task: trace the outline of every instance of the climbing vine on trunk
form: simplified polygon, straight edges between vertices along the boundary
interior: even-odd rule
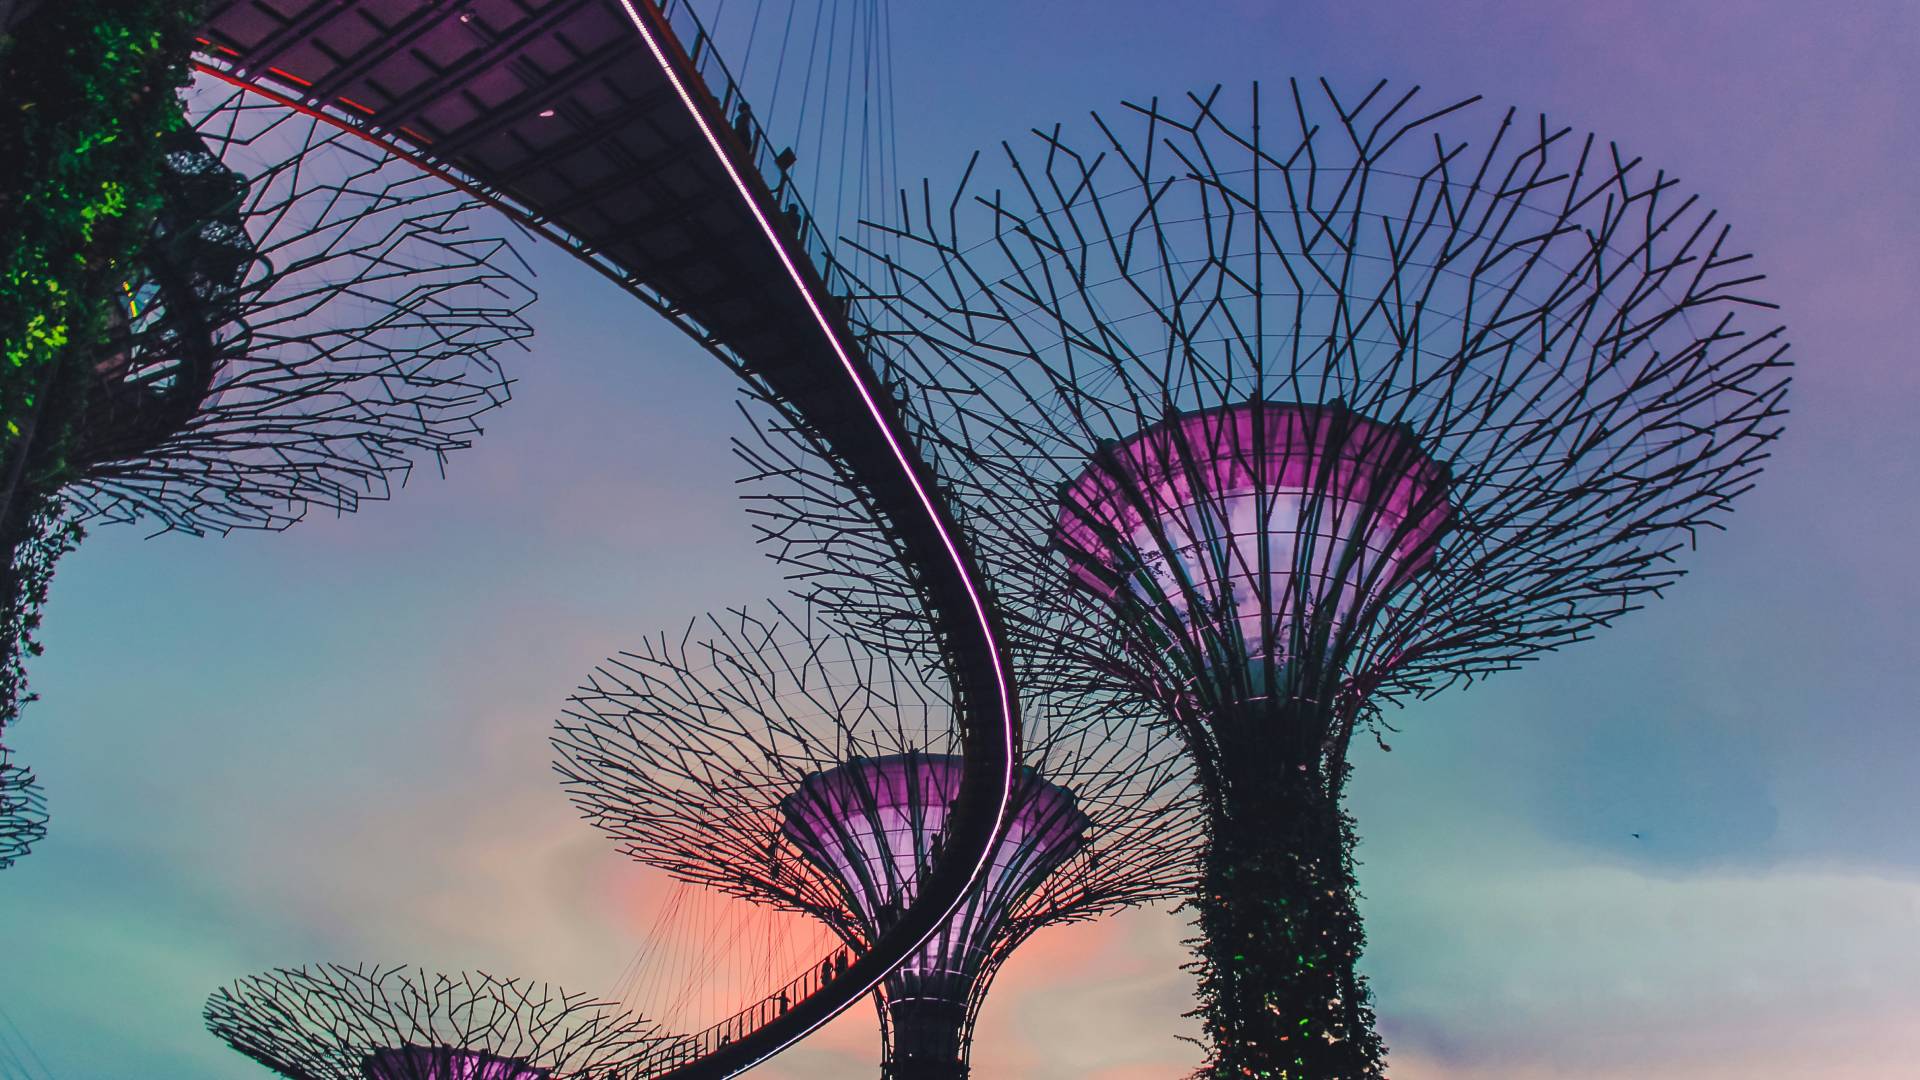
[[[41,4],[0,40],[0,205],[0,359],[0,540],[8,554],[0,582],[0,729],[32,698],[26,687],[24,660],[40,650],[34,639],[54,562],[77,543],[83,532],[59,502],[58,491],[71,478],[68,451],[87,390],[129,289],[130,268],[158,213],[167,134],[186,126],[177,90],[186,82],[196,5],[177,0],[58,0]]]

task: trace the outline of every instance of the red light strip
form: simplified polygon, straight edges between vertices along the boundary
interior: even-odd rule
[[[479,186],[438,163],[421,156],[359,124],[328,113],[320,108],[235,75],[222,68],[196,59],[192,64],[194,70],[225,82],[245,92],[252,93],[375,145],[384,151],[426,173],[438,177],[459,190],[501,211],[526,228],[569,250],[577,247],[568,238],[548,227],[538,218],[495,193]],[[588,260],[588,265],[622,285],[620,278],[601,265]],[[359,103],[340,98],[341,102],[374,114]],[[401,126],[400,131],[411,131]]]
[[[269,67],[268,71],[303,87],[312,88],[313,83],[278,67]]]
[[[767,238],[853,384],[932,523],[965,588],[986,644],[999,690],[1006,765],[991,836],[997,837],[1005,821],[1012,785],[1014,762],[1014,723],[1004,664],[979,588],[970,575],[957,543],[941,522],[938,509],[913,468],[912,462],[861,377],[857,368],[788,251],[740,175],[733,162],[631,0],[619,1]],[[928,941],[957,909],[990,860],[991,842],[968,875],[967,885],[909,952]],[[789,1039],[747,1065],[749,1070],[829,1021],[831,1015]],[[861,998],[884,978],[885,972],[849,997],[849,1005]]]

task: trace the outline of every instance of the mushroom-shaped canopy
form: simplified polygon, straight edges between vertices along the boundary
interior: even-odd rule
[[[217,990],[203,1010],[208,1028],[237,1051],[293,1080],[613,1080],[665,1039],[655,1026],[613,1004],[544,984],[483,974],[437,975],[416,969],[326,964],[311,968],[277,969]]]
[[[874,758],[857,758],[839,767],[810,775],[782,802],[783,832],[818,866],[838,882],[874,937],[915,899],[921,871],[937,857],[951,804],[959,792],[965,764],[959,756],[913,752]],[[1002,925],[1020,899],[1083,846],[1089,821],[1068,790],[1042,780],[1032,769],[1023,767],[1009,811],[1009,820],[978,888],[947,925],[889,977],[896,990],[916,996],[945,996],[964,1003]]]
[[[1425,454],[1411,432],[1368,419],[1340,405],[1251,402],[1173,417],[1098,451],[1086,469],[1062,491],[1055,542],[1072,563],[1071,581],[1128,612],[1142,611],[1176,641],[1191,637],[1203,656],[1284,661],[1319,636],[1362,625],[1381,600],[1432,563],[1436,542],[1451,522],[1446,470]]]

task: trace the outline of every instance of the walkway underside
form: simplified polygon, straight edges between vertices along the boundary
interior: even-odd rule
[[[923,499],[932,481],[910,446],[899,456],[888,441],[907,447],[896,405],[877,386],[806,249],[806,211],[766,164],[776,152],[757,131],[737,131],[731,110],[702,81],[704,33],[686,48],[673,32],[689,16],[677,13],[672,26],[648,0],[518,0],[359,0],[230,0],[213,3],[203,33],[203,69],[339,122],[468,187],[575,251],[688,331],[812,426],[845,460],[921,581],[947,650],[968,730],[965,818],[917,908],[829,991],[795,1004],[788,1015],[679,1075],[725,1075],[837,1011],[849,987],[876,979],[931,928],[974,871],[970,853],[985,853],[1008,782],[1007,762],[1018,731],[994,662],[999,637],[974,593],[970,560],[945,538],[956,534],[939,499]]]

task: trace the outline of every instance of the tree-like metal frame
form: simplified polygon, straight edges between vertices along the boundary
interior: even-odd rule
[[[222,174],[234,178],[231,202],[201,208],[154,240],[154,257],[131,273],[126,339],[115,361],[100,364],[98,401],[124,404],[83,417],[76,457],[78,479],[62,493],[81,518],[149,523],[163,530],[220,534],[236,528],[285,528],[314,508],[351,513],[363,500],[387,498],[422,460],[440,465],[480,433],[479,416],[507,402],[511,383],[499,355],[532,335],[522,313],[533,300],[505,218],[454,187],[315,119],[250,95],[201,87],[191,104],[200,145],[172,152],[180,187],[203,191]],[[207,284],[159,255],[185,246],[237,271],[237,280]],[[193,309],[196,334],[182,332],[180,312]]]
[[[878,930],[840,880],[811,858],[784,827],[784,803],[813,778],[854,761],[958,753],[959,737],[930,652],[917,667],[909,657],[867,649],[809,610],[794,614],[773,607],[708,616],[698,640],[693,625],[677,639],[664,635],[607,661],[574,696],[554,738],[557,768],[574,803],[629,856],[685,880],[757,903],[807,914],[830,926],[857,954],[869,947]],[[1189,777],[1178,748],[1144,730],[1153,718],[1144,707],[1076,711],[1078,698],[1022,701],[1028,728],[1024,764],[1037,776],[1069,793],[1087,820],[1085,845],[1011,904],[1009,917],[991,933],[967,996],[959,1044],[963,1060],[973,1023],[995,972],[1018,945],[1043,926],[1098,917],[1122,908],[1182,896],[1189,891],[1198,838]],[[884,985],[876,1001],[885,1035],[889,1012]]]
[[[1727,229],[1674,179],[1594,137],[1477,100],[1433,103],[1382,84],[1350,96],[1292,82],[1275,107],[1259,90],[1235,107],[1218,92],[1093,116],[1087,132],[1035,131],[1032,141],[1004,147],[1004,169],[973,167],[948,199],[902,197],[901,214],[857,311],[866,342],[909,407],[1010,620],[1020,684],[1031,694],[1074,689],[1149,703],[1185,735],[1210,813],[1201,991],[1220,1075],[1373,1075],[1379,1052],[1363,981],[1352,970],[1362,939],[1352,910],[1351,828],[1338,808],[1356,733],[1387,730],[1380,709],[1516,666],[1584,638],[1661,593],[1683,573],[1682,557],[1752,484],[1780,432],[1788,380],[1783,329],[1748,317],[1771,306]],[[1178,595],[1101,596],[1075,585],[1062,547],[1063,493],[1113,446],[1207,412],[1268,404],[1354,418],[1400,436],[1444,481],[1446,529],[1410,581],[1351,584],[1364,605],[1342,620],[1270,597],[1256,598],[1270,624],[1282,608],[1306,611],[1286,650],[1229,665],[1230,573],[1176,580]],[[811,586],[810,595],[876,648],[909,648],[925,633],[902,611],[912,586],[858,520],[833,510],[845,482],[801,432],[769,424],[746,454],[767,539]],[[1262,833],[1277,815],[1320,822],[1315,853],[1263,891],[1298,889],[1335,898],[1302,932],[1331,940],[1332,983],[1245,963],[1244,950],[1213,950],[1218,934],[1262,933],[1292,916],[1250,912],[1236,924],[1222,853],[1265,866]],[[1310,781],[1269,803],[1260,776]],[[1151,568],[1124,560],[1105,571],[1143,583]],[[1323,480],[1305,504],[1323,508],[1336,495]]]
[[[48,818],[44,794],[31,769],[13,762],[11,749],[0,745],[0,869],[5,869],[27,854],[34,845],[46,836]]]
[[[476,1074],[508,1080],[613,1080],[633,1076],[628,1064],[645,1056],[662,1038],[656,1026],[612,1004],[543,983],[478,973],[444,975],[398,966],[323,964],[271,971],[240,980],[210,995],[203,1014],[209,1031],[246,1056],[293,1080],[365,1080],[369,1061],[384,1053],[389,1063],[382,1080],[443,1080],[430,1069],[431,1050],[453,1050],[500,1063],[500,1071]]]

